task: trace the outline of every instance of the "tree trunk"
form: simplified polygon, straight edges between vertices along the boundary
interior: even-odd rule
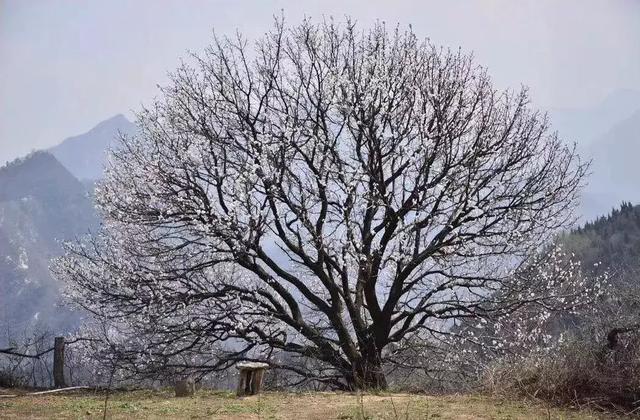
[[[54,380],[54,386],[57,388],[62,388],[66,386],[64,375],[64,351],[65,341],[64,337],[55,337],[54,346],[53,372]]]
[[[347,379],[349,387],[354,390],[385,390],[388,386],[385,375],[383,371],[380,357],[377,353],[372,356],[361,359],[362,360],[354,365],[352,374]]]

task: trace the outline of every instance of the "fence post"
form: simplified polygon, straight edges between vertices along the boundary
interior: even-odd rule
[[[54,386],[57,388],[62,388],[66,386],[64,378],[64,353],[65,341],[64,337],[55,337],[54,346],[53,370],[54,382]]]

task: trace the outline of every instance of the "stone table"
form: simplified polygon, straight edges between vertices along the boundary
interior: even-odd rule
[[[244,362],[236,364],[236,369],[240,370],[237,391],[237,396],[250,395],[255,395],[259,393],[261,388],[263,378],[265,370],[270,366],[266,363],[256,362]]]

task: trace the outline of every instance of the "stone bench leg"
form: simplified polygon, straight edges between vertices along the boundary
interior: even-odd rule
[[[251,383],[251,394],[254,395],[258,394],[260,392],[264,370],[260,369],[254,371]]]
[[[249,379],[250,371],[245,370],[241,370],[239,374],[237,390],[237,396],[241,396],[245,394],[246,390],[246,386],[248,385],[249,381]]]

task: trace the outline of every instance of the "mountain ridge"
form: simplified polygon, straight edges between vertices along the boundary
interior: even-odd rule
[[[117,145],[118,135],[131,135],[135,133],[136,129],[135,125],[122,114],[118,114],[100,122],[87,132],[64,139],[61,143],[48,149],[79,181],[89,180],[93,181],[101,178],[105,163],[107,150]]]

